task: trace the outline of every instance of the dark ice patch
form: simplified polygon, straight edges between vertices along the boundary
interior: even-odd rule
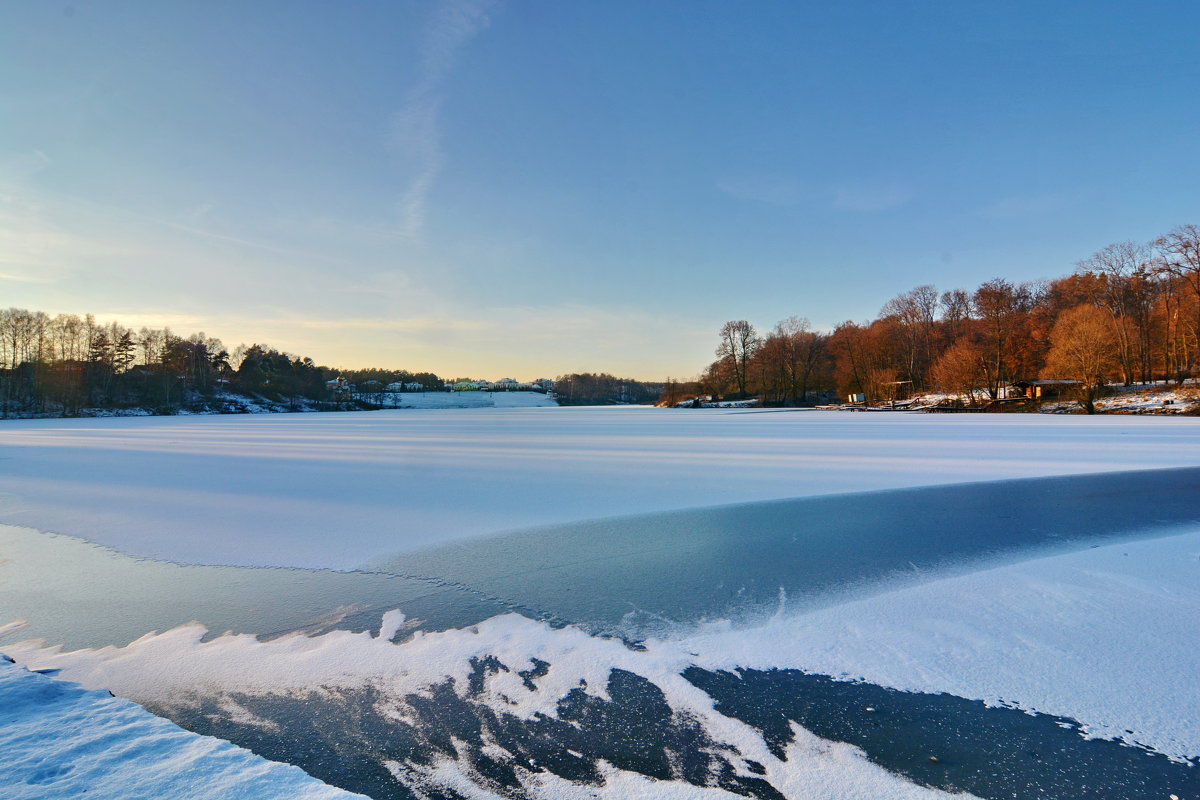
[[[1200,467],[962,484],[761,502],[579,522],[481,538],[373,561],[368,568],[474,592],[489,602],[553,624],[572,623],[592,631],[637,639],[675,625],[709,619],[750,617],[785,599],[790,610],[827,605],[853,592],[927,580],[930,574],[966,573],[978,565],[1011,562],[1055,548],[1066,550],[1126,537],[1163,535],[1184,524],[1200,521]]]
[[[191,707],[160,707],[153,710],[196,731],[226,739],[270,759],[295,764],[322,781],[378,799],[426,797],[456,799],[459,795],[428,777],[439,758],[454,759],[469,778],[483,788],[506,797],[525,798],[518,773],[550,773],[577,784],[599,785],[603,779],[599,761],[655,779],[715,787],[758,800],[783,800],[784,796],[761,777],[762,766],[744,760],[736,747],[713,740],[698,721],[671,708],[662,691],[652,681],[629,671],[613,670],[607,680],[607,700],[576,687],[558,701],[555,714],[523,719],[504,710],[504,700],[487,691],[487,677],[511,669],[493,657],[474,659],[464,695],[452,678],[401,699],[385,697],[376,687],[311,692],[302,696],[233,694],[231,698],[259,719],[258,725],[223,711],[219,698],[198,698]],[[530,673],[546,673],[549,663],[535,662]],[[394,762],[398,778],[384,763]]]
[[[847,682],[794,670],[715,672],[693,667],[683,672],[686,679],[715,699],[717,712],[740,720],[760,731],[774,754],[781,759],[792,738],[792,721],[821,737],[861,747],[871,761],[914,782],[950,792],[966,792],[985,799],[1040,798],[1055,800],[1166,798],[1200,798],[1200,758],[1183,764],[1145,747],[1101,739],[1085,739],[1078,721],[986,704],[949,695],[903,692],[861,682]]]

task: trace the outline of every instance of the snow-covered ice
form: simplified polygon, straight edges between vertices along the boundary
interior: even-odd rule
[[[523,688],[520,676],[504,671],[488,681],[487,692],[503,710],[525,719],[555,713],[558,700],[582,683],[593,687],[601,698],[609,671],[619,668],[647,677],[663,690],[673,708],[703,721],[707,730],[739,748],[742,755],[767,766],[773,784],[791,789],[789,796],[843,798],[870,796],[881,800],[949,797],[945,793],[916,786],[869,762],[855,747],[820,740],[802,731],[783,759],[773,756],[752,728],[715,712],[710,698],[678,674],[693,660],[673,643],[657,642],[647,651],[633,651],[616,640],[595,638],[575,628],[555,629],[517,615],[505,615],[466,629],[420,635],[398,646],[375,634],[338,631],[311,638],[300,634],[264,642],[250,635],[229,635],[203,642],[204,629],[196,624],[149,636],[125,646],[62,652],[30,641],[5,646],[18,660],[41,669],[60,669],[63,677],[90,686],[105,686],[122,696],[159,707],[190,703],[215,691],[229,712],[266,727],[270,721],[257,721],[233,699],[262,694],[295,695],[316,691],[335,696],[341,691],[367,685],[395,704],[449,678],[466,687],[473,660],[490,656],[508,664],[524,664],[536,658],[554,666],[532,692]],[[639,775],[613,771],[604,789],[592,786],[567,791],[569,784],[550,775],[529,776],[528,787],[550,797],[733,797],[726,792],[697,793],[697,788],[649,781]],[[440,764],[443,784],[467,788],[460,765]]]
[[[753,501],[1014,478],[1200,465],[1200,421],[1190,419],[657,410],[643,409],[495,409],[261,417],[20,422],[0,429],[0,521],[84,537],[133,555],[200,563],[348,568],[403,553],[524,527]],[[601,703],[609,676],[620,670],[654,685],[680,719],[697,721],[706,736],[758,766],[752,775],[731,761],[741,779],[761,775],[788,797],[944,797],[887,771],[858,749],[818,738],[796,725],[784,758],[754,728],[717,710],[711,697],[682,675],[687,668],[802,670],[914,692],[942,693],[1078,720],[1092,736],[1134,742],[1183,762],[1200,756],[1200,656],[1195,646],[1200,598],[1200,527],[1193,523],[1166,530],[1161,519],[1152,538],[1104,539],[1090,549],[1068,535],[1059,548],[943,572],[913,569],[911,579],[821,605],[780,607],[772,618],[681,627],[631,648],[575,626],[557,627],[515,613],[405,638],[404,598],[368,631],[339,629],[337,611],[325,627],[259,639],[252,614],[227,635],[179,617],[131,641],[115,633],[110,645],[79,649],[23,635],[23,624],[0,612],[0,649],[32,668],[61,670],[61,677],[175,714],[221,714],[231,724],[265,732],[278,722],[259,715],[279,698],[334,703],[346,693],[371,692],[374,712],[400,725],[417,714],[414,702],[444,685],[491,712],[533,724],[561,713],[563,699],[582,690]],[[533,796],[723,797],[724,789],[665,782],[600,763],[604,786],[574,784],[550,773],[517,770],[522,788]],[[490,797],[466,755],[384,765],[398,777]],[[12,570],[66,553],[80,575],[94,557],[60,536],[43,549],[27,530],[0,557],[14,558]],[[269,569],[274,604],[288,603],[288,583],[311,574]],[[32,631],[68,625],[33,603],[22,605]],[[110,602],[119,614],[120,597],[97,597],[93,621],[102,630]],[[191,567],[145,565],[162,582]],[[72,607],[88,614],[87,585],[71,594]],[[137,581],[140,568],[133,562],[110,573]],[[55,600],[18,581],[24,599]],[[929,509],[928,525],[953,524],[939,509]],[[481,752],[505,753],[498,741],[484,740]],[[537,565],[498,565],[516,575]],[[111,580],[94,589],[112,595]]]
[[[204,684],[247,693],[384,683],[399,697],[449,677],[465,685],[471,661],[490,654],[511,665],[538,659],[556,665],[534,694],[520,691],[520,679],[513,675],[504,706],[525,716],[553,712],[553,704],[579,682],[602,687],[609,669],[622,668],[653,679],[679,706],[695,710],[704,705],[678,673],[691,663],[710,669],[798,668],[911,691],[942,692],[1078,719],[1098,736],[1134,740],[1178,759],[1200,755],[1200,696],[1193,679],[1200,667],[1195,620],[1200,618],[1200,533],[1193,528],[1172,536],[1115,543],[928,582],[801,614],[781,613],[748,629],[717,623],[679,638],[649,640],[644,651],[630,650],[615,640],[595,638],[575,628],[555,629],[517,615],[501,616],[465,630],[423,634],[397,646],[378,634],[336,631],[313,637],[300,634],[264,642],[249,634],[221,636],[204,641],[205,629],[197,623],[146,636],[124,647],[66,650],[35,640],[3,644],[6,653],[35,668],[61,669],[66,678],[143,702],[170,703]],[[393,614],[383,624],[394,629],[402,621]]]
[[[117,698],[102,690],[87,690],[74,683],[34,673],[9,661],[0,658],[0,793],[8,800],[76,800],[81,797],[117,800],[240,800],[282,798],[301,800],[348,800],[361,797],[317,781],[295,766],[270,762],[225,741],[192,733],[148,712],[128,700]]]
[[[1200,672],[1200,531],[1193,527],[1177,535],[1084,549],[968,574],[938,579],[805,614],[780,616],[752,629],[734,630],[721,623],[676,643],[686,650],[700,654],[699,662],[714,669],[794,667],[910,691],[939,692],[1078,719],[1096,736],[1134,741],[1182,760],[1200,755],[1200,695],[1195,678]]]
[[[353,569],[375,556],[529,526],[719,504],[924,485],[1200,464],[1200,419],[1059,418],[1030,415],[922,415],[821,412],[692,411],[620,407],[496,409],[218,417],[9,421],[0,430],[0,522],[84,537],[134,555],[194,563]]]

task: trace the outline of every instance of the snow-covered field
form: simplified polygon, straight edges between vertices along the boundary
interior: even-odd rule
[[[156,618],[134,642],[114,628],[110,646],[65,646],[72,621],[54,617],[54,593],[15,579],[0,594],[0,650],[33,669],[60,669],[59,677],[123,696],[276,760],[307,741],[310,718],[356,717],[355,730],[382,730],[424,756],[384,758],[376,770],[416,791],[452,791],[461,796],[769,797],[765,784],[788,797],[1024,796],[1016,783],[980,782],[960,758],[905,760],[904,742],[927,735],[933,748],[938,725],[884,744],[872,736],[820,738],[790,719],[785,747],[706,684],[735,669],[749,681],[799,670],[896,690],[934,716],[946,696],[986,702],[953,714],[1005,721],[1007,707],[1051,716],[1046,747],[1091,747],[1053,763],[1118,763],[1078,735],[1137,743],[1146,794],[1075,794],[1029,777],[1043,797],[1200,797],[1199,735],[1200,499],[1188,520],[1186,490],[1170,521],[1146,507],[1144,527],[1088,544],[1067,530],[1058,547],[960,564],[951,572],[898,563],[907,580],[877,583],[868,569],[852,598],[831,593],[829,603],[798,607],[780,597],[777,613],[748,624],[717,619],[661,633],[635,647],[512,612],[486,619],[488,603],[519,599],[520,571],[546,569],[548,563],[483,563],[474,569],[508,574],[513,596],[502,598],[449,577],[429,591],[476,597],[481,621],[464,627],[412,631],[402,598],[366,632],[344,622],[355,609],[340,595],[318,626],[239,619],[235,635],[188,620],[220,618],[207,606]],[[1200,420],[1132,417],[962,416],[614,408],[493,409],[291,416],[24,421],[0,429],[0,523],[82,537],[129,554],[193,564],[244,565],[192,580],[191,568],[134,561],[75,541],[24,530],[0,539],[0,573],[55,564],[170,588],[221,579],[246,606],[261,566],[350,569],[366,563],[404,565],[404,553],[447,544],[488,536],[517,528],[754,501],[1015,478],[1200,466]],[[120,588],[98,578],[89,636],[121,609]],[[290,581],[343,581],[329,574],[270,570],[271,602],[283,602]],[[949,504],[904,519],[932,531],[969,517]],[[365,757],[366,746],[295,762],[308,768]],[[623,751],[620,731],[643,729],[652,741]],[[89,587],[72,585],[72,614],[87,614]],[[0,764],[0,779],[26,780],[28,768]],[[656,696],[668,716],[644,720]],[[975,501],[974,514],[1007,515]],[[871,718],[875,706],[845,712]],[[28,618],[15,622],[4,603]]]

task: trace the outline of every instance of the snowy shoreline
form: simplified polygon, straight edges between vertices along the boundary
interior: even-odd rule
[[[385,393],[364,398],[361,405],[332,402],[319,402],[301,398],[274,400],[264,397],[224,393],[186,405],[160,410],[147,407],[112,408],[84,408],[69,416],[58,412],[13,412],[3,420],[33,420],[213,416],[257,414],[332,413],[411,409],[457,409],[558,407],[557,401],[551,396],[541,392],[513,391],[495,392],[474,391],[470,392],[433,392]]]

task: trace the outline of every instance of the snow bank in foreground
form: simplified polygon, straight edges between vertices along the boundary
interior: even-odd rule
[[[32,672],[5,660],[0,660],[0,781],[4,797],[13,800],[74,800],[80,797],[117,800],[202,798],[209,800],[288,798],[319,800],[360,797],[317,781],[296,767],[267,761],[221,740],[190,733],[128,701]]]
[[[1031,415],[927,415],[653,409],[630,407],[495,409],[177,418],[9,421],[0,426],[0,521],[86,538],[133,555],[193,563],[350,569],[380,555],[506,530],[598,518],[748,501],[1010,478],[1200,465],[1200,418],[1062,417]]]

